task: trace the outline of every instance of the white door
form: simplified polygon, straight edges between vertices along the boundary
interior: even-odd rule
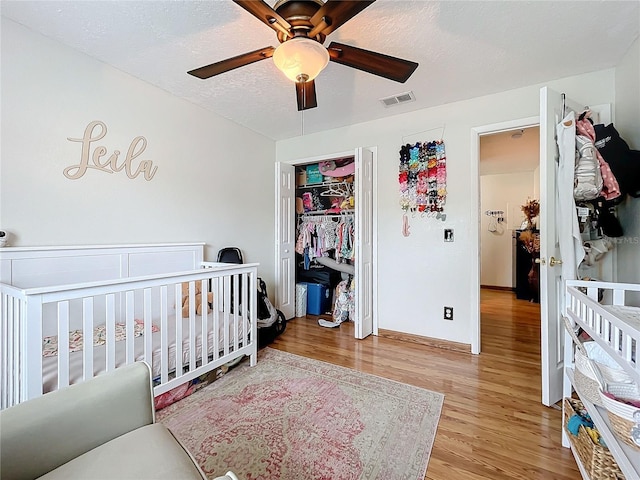
[[[557,229],[556,200],[557,179],[556,175],[558,152],[556,140],[556,127],[563,117],[563,99],[561,94],[544,87],[540,93],[540,195],[542,199],[540,209],[540,272],[539,276],[541,315],[541,351],[542,385],[542,404],[550,406],[562,398],[563,369],[562,340],[559,318],[562,284],[561,268],[549,265],[548,258],[560,259]]]
[[[294,210],[295,202],[295,166],[277,162],[276,167],[276,265],[275,271],[276,285],[275,304],[283,313],[286,319],[292,319],[295,315],[295,214]]]
[[[540,276],[541,339],[542,401],[544,405],[551,406],[563,398],[563,345],[564,329],[560,316],[564,306],[564,290],[559,241],[559,222],[569,223],[571,219],[558,215],[557,191],[573,191],[573,178],[566,178],[563,185],[558,183],[558,163],[559,157],[556,136],[556,127],[563,119],[566,113],[573,110],[578,116],[584,108],[578,103],[547,87],[542,87],[540,94],[540,193],[541,197],[540,224]],[[611,120],[609,104],[591,108],[593,113],[592,118],[595,122],[605,123]]]
[[[356,153],[355,197],[356,213],[355,217],[356,239],[356,273],[355,277],[356,287],[355,292],[356,296],[355,315],[356,319],[355,326],[355,337],[361,339],[373,333],[373,164],[373,152],[366,148],[357,148]]]

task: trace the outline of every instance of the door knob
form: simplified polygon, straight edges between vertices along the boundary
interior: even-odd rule
[[[552,267],[558,265],[562,265],[563,261],[559,259],[555,259],[552,255],[552,257],[550,257],[549,264]]]
[[[537,264],[545,265],[545,263],[546,263],[544,258],[535,258],[534,262]]]

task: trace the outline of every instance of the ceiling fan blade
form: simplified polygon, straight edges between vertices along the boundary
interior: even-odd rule
[[[206,79],[219,74],[268,58],[271,57],[276,49],[270,46],[230,58],[186,72],[189,74],[202,79]]]
[[[266,3],[262,0],[232,0],[238,5],[250,13],[255,17],[273,29],[283,33],[287,36],[291,36],[290,32],[291,26],[285,19]]]
[[[315,86],[314,79],[306,82],[295,82],[298,110],[300,111],[317,107],[317,102]]]
[[[419,65],[418,63],[409,61],[335,42],[331,42],[328,48],[331,61],[364,71],[373,74],[402,83],[406,82]]]
[[[325,22],[327,26],[320,31],[324,34],[328,35],[335,30],[359,13],[376,0],[361,0],[357,1],[349,0],[328,0],[313,16],[310,21],[314,26],[319,24],[323,21],[323,17],[326,17]]]

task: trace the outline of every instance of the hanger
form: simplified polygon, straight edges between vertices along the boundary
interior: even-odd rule
[[[320,193],[321,196],[336,196],[347,197],[351,195],[350,189],[343,183],[339,183],[335,184],[330,184],[328,189]]]

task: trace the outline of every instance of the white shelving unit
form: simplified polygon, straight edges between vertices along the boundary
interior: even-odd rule
[[[567,307],[566,316],[581,327],[618,362],[636,383],[640,384],[640,359],[636,360],[640,350],[640,329],[635,323],[616,316],[598,304],[597,300],[599,291],[615,305],[625,305],[625,293],[629,291],[640,292],[640,285],[607,283],[601,282],[586,282],[572,281],[567,283]],[[564,395],[570,397],[572,390],[576,392],[619,466],[626,480],[640,480],[640,450],[627,445],[614,434],[606,409],[593,404],[575,387],[573,361],[573,341],[569,335],[565,335],[565,376]],[[576,453],[572,450],[582,476],[586,480],[591,480]],[[563,446],[570,447],[569,439],[563,428]],[[576,287],[587,288],[587,295],[577,292]],[[610,333],[615,331],[619,339],[610,340],[616,336]],[[622,345],[634,346],[631,349]]]
[[[601,407],[595,405],[585,398],[574,386],[574,388],[580,399],[600,433],[627,480],[636,480],[640,479],[640,452],[620,441],[613,433],[611,427],[606,410]],[[574,451],[574,456],[584,479],[590,480],[578,457]],[[567,367],[565,373],[572,385],[574,385],[574,368]]]

